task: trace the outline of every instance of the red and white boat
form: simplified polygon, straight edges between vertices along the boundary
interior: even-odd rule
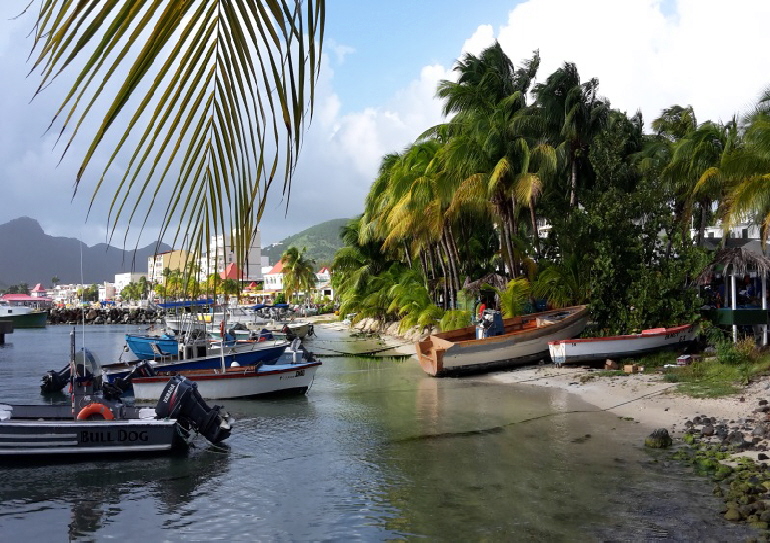
[[[552,361],[557,365],[595,360],[632,358],[638,356],[658,351],[675,348],[686,344],[694,340],[697,332],[697,327],[693,323],[669,328],[659,328],[644,330],[638,334],[576,339],[567,339],[549,342],[549,350]]]

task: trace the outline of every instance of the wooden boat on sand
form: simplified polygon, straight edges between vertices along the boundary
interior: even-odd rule
[[[560,365],[567,363],[597,360],[631,358],[663,350],[677,348],[694,340],[697,332],[697,327],[691,323],[670,328],[659,328],[644,330],[638,334],[563,340],[549,342],[549,349],[552,360],[555,364]]]
[[[587,306],[575,306],[566,308],[505,319],[501,318],[499,312],[487,310],[478,325],[432,335],[416,344],[417,357],[423,369],[430,375],[438,377],[466,373],[481,372],[512,367],[548,357],[548,343],[577,336],[581,333],[587,324],[589,317]]]

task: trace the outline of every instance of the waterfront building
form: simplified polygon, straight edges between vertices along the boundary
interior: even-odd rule
[[[115,296],[120,296],[121,292],[128,284],[133,283],[138,283],[143,276],[146,280],[148,273],[136,272],[124,272],[115,275],[114,280],[114,284]]]
[[[165,269],[172,271],[184,271],[188,264],[192,259],[190,253],[184,250],[171,250],[148,257],[148,269],[147,276],[148,280],[155,284],[163,283],[164,276],[163,275]]]
[[[211,236],[209,247],[209,253],[199,260],[200,270],[199,278],[202,282],[209,276],[215,273],[222,275],[227,272],[228,267],[237,263],[237,257],[231,235],[223,235]],[[260,244],[260,233],[258,229],[251,239],[250,248],[246,251],[245,260],[241,268],[241,276],[239,280],[253,282],[263,281],[262,267],[263,261]]]
[[[45,309],[49,308],[53,305],[54,301],[53,299],[46,297],[34,296],[26,294],[4,294],[0,299],[12,306],[23,306],[32,307],[38,309]]]

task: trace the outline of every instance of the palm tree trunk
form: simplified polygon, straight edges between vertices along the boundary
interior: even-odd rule
[[[701,202],[701,212],[699,230],[698,229],[697,246],[702,248],[704,245],[704,241],[706,225],[707,215],[706,211],[706,207],[709,203],[704,201],[705,202]]]
[[[452,256],[447,237],[447,229],[445,228],[441,238],[441,243],[446,254],[448,273],[446,280],[449,284],[449,309],[456,309],[455,301],[456,285],[456,273]]]
[[[576,192],[577,190],[577,162],[574,156],[572,158],[571,168],[570,187],[571,187],[570,204],[571,207],[575,207],[577,202]]]
[[[536,257],[540,257],[540,247],[539,234],[537,224],[537,218],[535,208],[535,204],[534,200],[530,200],[529,208],[530,210],[530,217],[532,225],[533,233],[533,244],[535,249],[535,253]]]
[[[462,288],[461,277],[460,271],[458,267],[460,262],[460,258],[453,230],[450,226],[448,229],[448,240],[453,260],[456,276],[456,287],[458,291]]]
[[[424,251],[419,251],[419,258],[423,274],[425,288],[429,291],[428,268],[427,263],[427,259]]]
[[[403,242],[405,254],[408,266],[411,270],[412,266],[412,261],[408,245],[405,240]]]
[[[441,253],[441,249],[439,244],[435,244],[436,257],[439,262],[442,271],[443,277],[443,294],[444,294],[442,302],[443,309],[447,309],[448,294],[447,275],[446,270],[443,259]]]

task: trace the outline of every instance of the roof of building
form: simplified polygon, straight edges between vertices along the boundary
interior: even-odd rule
[[[41,283],[37,283],[33,289],[32,288],[32,292],[46,292],[48,291],[44,288],[43,288]]]
[[[326,273],[330,273],[330,269],[326,266],[322,267],[317,273],[322,274]]]
[[[228,264],[223,272],[220,272],[221,279],[229,279],[240,280],[243,278],[243,274],[235,263]]]
[[[269,275],[283,273],[283,268],[284,266],[282,261],[279,261],[278,263],[274,265],[272,269],[266,274],[264,275]]]
[[[48,298],[34,297],[27,294],[4,294],[0,299],[7,301],[28,301],[32,302],[49,301],[54,301]]]

